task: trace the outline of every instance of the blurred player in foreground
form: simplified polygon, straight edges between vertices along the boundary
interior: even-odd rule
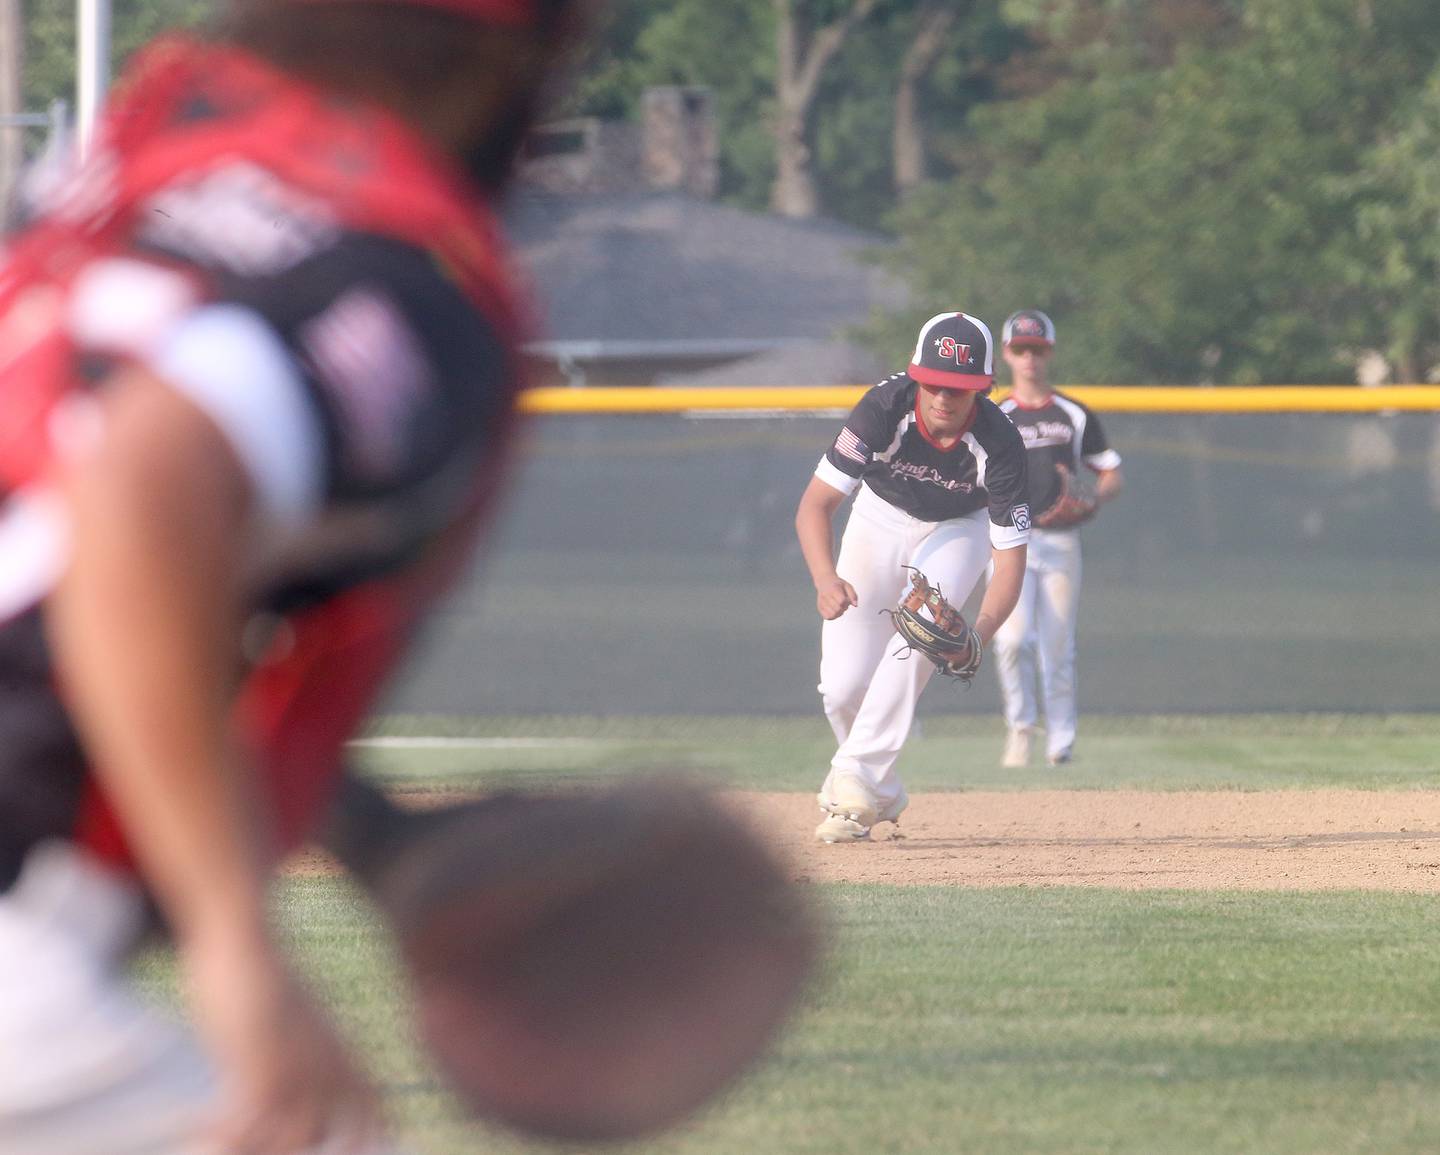
[[[518,380],[516,311],[491,209],[580,6],[564,0],[249,0],[210,38],[157,41],[118,85],[93,155],[53,203],[33,206],[0,267],[0,1129],[5,1155],[351,1152],[385,1151],[372,1090],[278,944],[267,918],[267,885],[278,858],[317,828],[336,793],[342,745],[364,717],[428,608],[460,570],[492,504],[509,450]],[[503,883],[486,919],[554,963],[552,972],[511,975],[503,948],[442,934],[407,946],[421,963],[463,948],[496,983],[584,993],[586,952],[548,929],[580,923],[584,902],[548,922],[531,898],[546,887],[551,911],[583,891],[571,878],[595,862],[528,877],[534,838],[489,871]],[[529,1034],[522,995],[496,995],[490,1034],[455,1035],[433,1001],[428,1020],[456,1055],[488,1048],[467,1073],[507,1114],[571,1133],[636,1130],[685,1103],[554,1122],[544,1097],[545,1041]],[[124,984],[124,966],[152,901],[174,940],[198,1039],[141,1004]],[[626,1078],[654,1101],[653,1080],[591,1067],[589,1081],[614,1103]],[[424,977],[450,1008],[465,1007],[463,984],[442,967]],[[758,1024],[782,1002],[752,979]],[[563,807],[552,842],[573,857]],[[484,811],[498,825],[519,804]],[[508,1054],[489,1042],[514,1035]]]
[[[818,465],[798,507],[795,526],[824,620],[819,692],[839,746],[818,797],[825,818],[815,832],[819,841],[833,843],[865,840],[876,823],[897,821],[909,800],[893,767],[911,727],[918,698],[936,669],[930,662],[911,656],[884,611],[893,608],[911,581],[906,566],[915,566],[958,608],[993,562],[993,573],[973,627],[986,645],[1017,602],[1023,577],[1029,525],[1024,447],[1016,430],[984,393],[993,383],[993,340],[989,328],[977,318],[956,311],[935,316],[922,327],[909,368],[867,391]],[[851,493],[857,495],[835,560],[832,516]]]
[[[1110,447],[1098,418],[1086,406],[1052,387],[1047,376],[1055,342],[1053,321],[1040,310],[1022,310],[1008,318],[1002,330],[1003,356],[1012,373],[1012,392],[999,404],[1023,436],[1028,458],[1029,496],[1033,525],[1020,600],[1014,612],[995,636],[996,664],[1002,689],[1007,732],[1001,765],[1012,769],[1029,765],[1033,737],[1043,707],[1047,762],[1052,766],[1070,762],[1077,729],[1076,684],[1076,627],[1082,568],[1079,526],[1094,517],[1099,506],[1117,497],[1123,485],[1120,455]]]

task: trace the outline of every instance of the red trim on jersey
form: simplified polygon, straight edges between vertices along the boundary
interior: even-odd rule
[[[933,447],[943,452],[949,452],[959,445],[965,434],[969,432],[975,422],[978,406],[972,405],[971,409],[960,429],[955,435],[950,445],[943,445],[931,434],[926,425],[920,406],[920,394],[917,390],[914,405],[914,410],[917,426],[923,439]]]
[[[972,391],[983,391],[994,385],[994,375],[981,375],[947,371],[930,368],[912,362],[909,366],[907,372],[910,378],[918,382],[936,387]]]
[[[64,326],[64,302],[74,277],[88,262],[125,251],[133,239],[137,213],[158,190],[245,161],[322,202],[341,226],[390,237],[426,250],[500,335],[510,356],[505,379],[513,392],[523,385],[517,347],[521,329],[498,228],[487,202],[456,165],[430,147],[416,130],[382,108],[338,101],[235,49],[175,37],[159,41],[141,56],[116,89],[91,160],[66,195],[62,207],[13,240],[0,293],[0,317],[26,307],[35,335],[29,347],[9,348],[0,375],[0,492],[44,473],[52,451],[47,429],[54,406],[81,386]],[[294,617],[294,649],[250,671],[236,702],[236,730],[264,781],[279,848],[289,848],[311,831],[336,785],[345,743],[371,706],[425,610],[462,569],[481,518],[497,488],[514,422],[513,405],[488,430],[493,448],[473,477],[472,499],[420,560],[381,580],[356,586]],[[110,863],[131,866],[124,831],[92,773],[77,813],[74,837]],[[211,110],[203,119],[186,115],[192,105]]]
[[[57,404],[71,389],[70,369],[73,350],[57,316],[53,322],[56,327],[40,334],[33,344],[13,350],[3,375],[5,393],[3,409],[0,413],[0,495],[23,486],[43,472],[50,455],[50,418]],[[4,311],[5,299],[0,295],[0,314]]]
[[[494,214],[458,166],[399,118],[380,107],[337,102],[323,90],[292,79],[259,59],[231,48],[173,36],[147,47],[117,86],[98,135],[95,155],[62,198],[61,212],[42,218],[12,241],[0,294],[1,317],[26,293],[28,348],[14,336],[0,382],[0,490],[17,488],[43,472],[49,453],[48,419],[53,408],[77,383],[69,373],[74,352],[64,328],[63,295],[73,277],[89,261],[123,250],[135,225],[135,214],[149,197],[168,185],[243,160],[274,173],[280,181],[321,199],[343,226],[396,238],[426,250],[505,337],[519,344],[532,329],[508,289],[510,275]],[[214,114],[201,121],[187,121],[184,109],[194,101],[210,105]],[[101,190],[107,193],[82,213],[76,202]],[[520,389],[520,363],[514,358],[507,378]]]
[[[517,321],[516,306],[506,290],[498,222],[456,162],[430,145],[413,127],[378,104],[339,103],[326,91],[290,77],[260,59],[231,48],[173,36],[158,41],[141,56],[104,118],[97,157],[110,150],[123,157],[117,198],[125,209],[182,175],[197,174],[242,157],[276,174],[282,181],[323,198],[342,223],[358,231],[374,230],[435,252],[451,272],[503,328]],[[217,116],[192,126],[181,121],[186,101],[201,97],[218,106]]]
[[[495,468],[485,477],[467,516],[438,541],[422,564],[396,576],[368,583],[287,619],[289,629],[272,660],[263,660],[243,681],[234,713],[236,732],[260,778],[262,799],[276,851],[283,855],[295,850],[313,835],[337,788],[344,765],[344,744],[358,729],[387,682],[426,608],[463,572],[472,538],[495,493]],[[74,840],[108,865],[133,871],[136,867],[123,826],[93,774],[87,782],[73,832]]]
[[[77,843],[84,847],[90,854],[113,868],[134,871],[136,866],[120,822],[102,792],[93,773],[85,783],[72,836]]]

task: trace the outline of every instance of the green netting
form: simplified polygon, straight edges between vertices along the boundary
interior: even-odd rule
[[[1102,415],[1112,442],[1124,454],[1128,492],[1086,532],[1079,661],[1081,709],[1090,712],[1425,711],[1438,707],[1436,644],[1440,639],[1440,424],[1431,414],[1365,415]],[[792,529],[793,509],[817,459],[839,424],[838,416],[642,416],[543,417],[531,424],[527,453],[488,557],[436,623],[428,647],[390,703],[394,709],[477,714],[819,714],[815,689],[819,623]],[[988,669],[969,693],[936,683],[927,693],[921,713],[996,711],[999,693]]]

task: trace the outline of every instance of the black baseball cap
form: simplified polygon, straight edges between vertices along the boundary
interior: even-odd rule
[[[1013,347],[1030,346],[1053,347],[1055,343],[1055,327],[1048,315],[1041,310],[1018,310],[1006,320],[1002,329],[1002,341],[1005,346]]]
[[[982,320],[961,312],[946,312],[932,318],[921,328],[908,374],[915,381],[936,387],[980,391],[990,388],[994,382],[992,333]]]

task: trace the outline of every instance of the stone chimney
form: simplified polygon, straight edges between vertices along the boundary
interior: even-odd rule
[[[520,178],[528,186],[566,195],[629,193],[646,190],[673,191],[704,199],[714,198],[719,182],[719,154],[711,91],[705,87],[669,87],[647,88],[642,97],[640,123],[602,121],[596,118],[580,118],[537,125],[527,140],[521,159]]]
[[[553,193],[578,194],[611,192],[634,184],[640,164],[638,133],[631,126],[620,123],[606,123],[594,117],[544,123],[531,131],[521,157],[520,176],[524,183]]]
[[[709,199],[715,195],[719,181],[719,150],[713,110],[713,96],[709,88],[668,86],[647,89],[643,95],[641,110],[642,162],[646,184],[653,189],[681,191],[698,198]]]

